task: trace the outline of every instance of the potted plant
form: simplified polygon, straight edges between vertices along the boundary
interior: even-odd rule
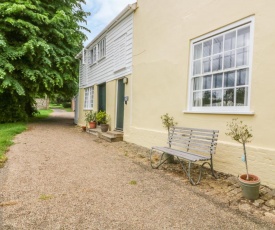
[[[245,163],[246,169],[246,174],[241,175],[239,176],[239,180],[242,190],[243,196],[248,199],[254,200],[258,198],[259,196],[260,180],[258,176],[251,174],[249,174],[248,170],[248,166],[246,148],[246,143],[250,143],[253,136],[251,127],[249,127],[242,122],[237,119],[233,119],[232,121],[227,123],[228,132],[225,134],[229,136],[234,140],[243,145],[243,151],[244,155],[243,155],[242,159]]]
[[[101,130],[103,132],[107,132],[109,128],[109,124],[108,124],[110,120],[110,116],[104,111],[99,111],[96,115],[96,119],[99,124],[100,124]]]
[[[96,112],[91,110],[90,112],[89,110],[89,112],[85,114],[85,120],[88,124],[89,123],[90,128],[92,129],[96,128],[96,114],[97,114]]]
[[[178,124],[176,123],[178,122],[175,122],[173,117],[169,116],[169,114],[167,113],[163,115],[162,114],[161,118],[163,126],[164,127],[167,129],[168,133],[168,137],[169,139],[169,134],[170,128]],[[164,155],[167,159],[168,157],[167,162],[170,163],[174,163],[174,157],[171,155],[165,153]],[[171,147],[170,145],[169,147]]]

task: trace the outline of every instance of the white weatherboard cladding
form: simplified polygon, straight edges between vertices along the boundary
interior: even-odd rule
[[[86,70],[87,81],[80,81],[80,87],[84,88],[87,87],[120,78],[124,76],[128,75],[132,73],[132,50],[133,28],[133,14],[130,14],[117,25],[109,31],[107,33],[105,36],[106,40],[106,55],[104,59],[98,60],[95,64],[91,65],[87,60],[87,63],[84,67]],[[86,53],[86,60],[91,59],[91,53],[90,51],[100,39],[93,44],[91,46]]]
[[[85,85],[86,81],[86,65],[82,64],[82,62],[80,59],[79,66],[79,83],[80,87]]]

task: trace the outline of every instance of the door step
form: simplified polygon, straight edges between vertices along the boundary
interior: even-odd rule
[[[123,132],[114,131],[102,132],[101,131],[100,126],[99,128],[93,129],[87,129],[87,131],[85,131],[96,136],[109,142],[114,142],[123,141]]]

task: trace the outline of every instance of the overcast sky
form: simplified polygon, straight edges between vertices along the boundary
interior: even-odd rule
[[[86,5],[83,5],[83,7],[84,11],[91,12],[91,17],[90,15],[87,19],[87,23],[86,27],[91,30],[91,33],[85,32],[89,39],[84,42],[84,45],[86,45],[97,35],[107,26],[109,22],[110,22],[129,4],[136,2],[136,0],[86,0]]]

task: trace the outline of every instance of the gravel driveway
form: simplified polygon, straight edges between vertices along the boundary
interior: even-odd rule
[[[121,229],[258,229],[272,229],[272,226],[241,214],[196,194],[179,180],[171,180],[160,170],[154,170],[136,163],[133,159],[122,154],[117,144],[107,143],[94,136],[80,131],[80,128],[73,125],[73,113],[55,111],[49,119],[29,125],[29,130],[17,136],[8,154],[9,159],[4,168],[0,170],[0,229]]]

